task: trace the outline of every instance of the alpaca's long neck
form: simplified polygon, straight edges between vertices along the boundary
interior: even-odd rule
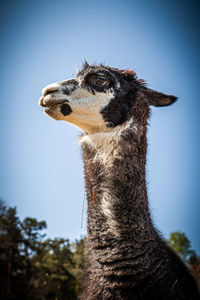
[[[101,244],[113,238],[124,238],[124,236],[137,239],[137,235],[142,231],[146,232],[146,227],[151,224],[148,205],[145,176],[146,148],[146,139],[145,135],[138,137],[137,135],[136,128],[132,127],[120,132],[98,134],[86,137],[87,142],[83,146],[83,154],[85,169],[85,179],[88,203],[88,233],[97,241]]]
[[[83,137],[82,144],[85,172],[85,180],[88,204],[88,228],[86,269],[83,292],[81,296],[83,300],[121,299],[125,300],[140,299],[199,299],[197,289],[193,280],[184,265],[170,248],[166,244],[157,233],[152,224],[148,207],[145,177],[146,145],[146,128],[131,124],[123,130]]]
[[[127,276],[127,270],[126,266],[136,257],[140,256],[151,248],[156,239],[156,233],[153,227],[148,209],[148,205],[145,178],[146,142],[145,133],[138,135],[138,128],[131,126],[123,131],[111,133],[98,134],[84,137],[82,145],[85,171],[85,180],[88,204],[88,258],[90,266],[89,268],[92,273],[89,280],[96,281],[104,279],[103,286],[105,287],[107,283],[106,278],[110,276]],[[137,262],[134,269],[135,274],[143,270],[147,267],[146,256],[144,256],[144,261]],[[128,272],[133,272],[129,269]]]

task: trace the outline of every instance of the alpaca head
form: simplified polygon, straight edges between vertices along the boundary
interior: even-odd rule
[[[133,109],[135,102],[139,107],[140,103],[139,95],[145,99],[147,105],[143,105],[139,110],[148,110],[148,105],[161,106],[166,106],[172,104],[176,99],[176,97],[158,92],[147,88],[142,80],[138,80],[135,72],[128,70],[120,70],[102,65],[96,66],[85,63],[75,78],[66,80],[48,85],[42,90],[42,96],[38,104],[45,108],[45,113],[49,116],[57,120],[64,120],[75,125],[85,132],[90,134],[92,133],[109,131],[118,126],[120,126],[132,117],[136,117]]]

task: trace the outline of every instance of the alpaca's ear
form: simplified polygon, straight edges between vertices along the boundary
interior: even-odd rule
[[[152,105],[158,107],[167,106],[173,104],[177,99],[178,98],[172,95],[167,95],[160,92],[158,92],[154,90],[146,88],[141,89],[148,98],[151,106]]]

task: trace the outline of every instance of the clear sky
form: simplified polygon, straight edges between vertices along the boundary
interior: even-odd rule
[[[73,240],[86,233],[86,208],[84,216],[83,228],[81,228],[81,214],[84,195],[83,167],[80,147],[75,143],[80,130],[64,122],[57,122],[47,117],[37,103],[43,87],[50,83],[73,77],[75,69],[80,67],[85,57],[91,63],[102,63],[119,68],[132,68],[138,73],[139,77],[145,79],[150,87],[180,97],[173,106],[165,108],[153,108],[148,133],[148,146],[147,177],[150,206],[154,223],[164,236],[168,237],[170,232],[178,230],[185,232],[192,243],[194,250],[200,250],[199,224],[200,200],[200,191],[199,172],[200,168],[199,117],[200,112],[199,95],[200,61],[199,62],[200,44],[198,38],[199,31],[200,9],[199,1],[172,0],[164,1],[153,0],[139,1],[114,0],[88,1],[73,0],[41,1],[1,0],[0,19],[1,46],[0,51],[0,63],[1,107],[0,111],[1,137],[0,197],[9,205],[16,206],[20,219],[28,216],[47,221],[47,233],[49,237],[65,237]]]

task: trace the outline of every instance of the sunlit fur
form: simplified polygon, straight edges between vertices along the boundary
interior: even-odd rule
[[[54,86],[56,89],[58,86],[58,90],[56,93],[54,92],[42,97],[40,100],[43,104],[59,101],[68,101],[69,104],[72,110],[71,114],[65,117],[60,111],[61,104],[51,106],[45,109],[45,113],[49,116],[57,120],[63,120],[73,124],[78,127],[85,132],[89,133],[93,133],[98,132],[107,131],[106,125],[103,120],[102,116],[99,112],[101,108],[107,105],[113,96],[111,92],[104,93],[100,93],[96,92],[95,95],[90,92],[86,89],[80,86],[77,87],[73,92],[68,95],[63,94],[62,89],[59,85],[58,83],[48,85],[43,91],[45,95],[45,91],[50,89]],[[65,81],[66,86],[69,81]]]
[[[142,80],[138,80],[135,72],[128,70],[120,70],[101,65],[97,66],[91,66],[85,63],[81,71],[77,74],[76,78],[50,85],[43,89],[43,95],[40,100],[40,105],[44,107],[46,114],[57,120],[64,120],[77,126],[83,131],[83,135],[78,139],[82,148],[88,208],[88,235],[86,245],[86,252],[85,273],[81,300],[175,300],[192,300],[199,299],[197,287],[186,266],[162,238],[153,225],[149,211],[146,184],[146,159],[147,143],[146,139],[147,123],[150,112],[150,105],[158,106],[166,106],[175,102],[176,97],[158,92],[147,88]],[[107,79],[105,86],[91,85],[90,74]]]

